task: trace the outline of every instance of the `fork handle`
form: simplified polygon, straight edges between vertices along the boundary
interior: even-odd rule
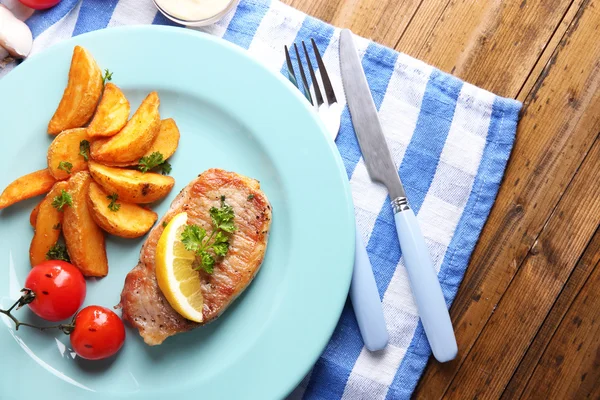
[[[357,229],[356,234],[355,261],[350,291],[350,296],[361,334],[366,348],[371,351],[382,350],[387,345],[388,339],[388,334],[386,324],[383,313],[381,301],[371,265],[366,249],[360,236]]]

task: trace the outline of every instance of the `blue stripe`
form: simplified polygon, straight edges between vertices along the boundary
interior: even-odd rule
[[[344,391],[350,373],[363,347],[363,343],[354,314],[350,306],[346,304],[333,336],[321,357],[315,365],[311,379],[305,392],[305,398],[340,398]],[[398,54],[390,51],[382,46],[372,43],[368,47],[362,60],[362,65],[366,75],[376,107],[380,108],[388,86]],[[361,155],[351,122],[347,106],[343,114],[342,126],[337,143],[349,176],[350,177]]]
[[[348,178],[350,180],[358,161],[362,156],[355,134],[348,106],[346,105],[342,111],[340,128],[336,140],[336,144],[341,155]],[[351,146],[353,141],[357,146]]]
[[[420,113],[414,133],[405,154],[400,170],[400,175],[407,192],[408,198],[412,208],[417,214],[426,196],[436,171],[438,163],[448,135],[454,114],[458,97],[463,86],[463,82],[447,74],[434,70],[431,75],[423,98]]]
[[[423,97],[419,116],[410,142],[405,152],[399,171],[411,206],[417,215],[433,180],[441,154],[448,135],[459,95],[463,84],[460,80],[434,69],[430,76]],[[388,286],[401,258],[401,254],[389,196],[383,205],[376,222],[367,247],[372,263],[379,292],[382,297]]]
[[[159,11],[158,10],[152,23],[154,25],[159,25],[178,26],[182,26],[182,25],[175,22],[166,17]]]
[[[326,348],[313,368],[311,378],[304,393],[304,399],[336,399],[341,398],[349,375],[352,367],[358,355],[355,349],[362,349],[363,345],[362,339],[358,330],[356,320],[348,299],[345,305],[341,318]]]
[[[486,144],[480,165],[467,203],[441,266],[439,275],[441,284],[448,306],[452,303],[465,272],[466,266],[496,197],[514,140],[519,111],[522,105],[513,100],[496,97],[494,102]],[[411,343],[390,387],[387,396],[388,400],[406,399],[410,398],[425,367],[431,352],[422,324],[419,322]]]
[[[421,321],[419,321],[410,345],[395,376],[393,381],[389,388],[386,396],[386,400],[409,400],[424,370],[431,352]]]
[[[375,222],[373,230],[366,248],[370,258],[376,282],[381,299],[382,299],[400,260],[401,254],[398,238],[389,196],[388,195]]]
[[[62,0],[59,4],[47,10],[35,12],[31,17],[26,20],[26,24],[28,25],[32,32],[34,39],[69,13],[80,0]]]
[[[230,23],[223,37],[226,40],[236,44],[241,47],[248,49],[256,32],[257,29],[266,13],[270,7],[270,1],[263,1],[257,0],[255,1],[244,1],[240,2]]]
[[[76,36],[88,32],[105,28],[108,24],[112,16],[118,0],[83,0],[81,6],[79,14],[72,36]]]

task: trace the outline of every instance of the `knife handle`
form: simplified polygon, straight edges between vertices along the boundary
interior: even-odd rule
[[[366,348],[371,351],[375,351],[382,350],[387,345],[388,339],[388,333],[378,290],[369,258],[366,249],[360,236],[358,230],[356,230],[355,260],[350,291],[350,295],[353,307],[360,331]]]
[[[434,356],[440,362],[446,362],[455,358],[457,354],[457,345],[451,321],[442,290],[416,217],[405,198],[401,197],[396,199],[392,202],[396,226],[400,244],[411,287],[421,320]]]

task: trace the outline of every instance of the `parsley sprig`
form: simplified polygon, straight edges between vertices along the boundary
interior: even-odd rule
[[[166,175],[170,173],[172,169],[171,165],[165,160],[163,154],[159,152],[154,152],[148,156],[142,157],[139,161],[138,168],[143,174],[155,168],[159,167],[163,175]]]
[[[112,75],[114,74],[107,69],[104,70],[104,75],[102,79],[103,85],[105,85],[107,81],[112,81]]]
[[[73,166],[72,163],[71,163],[67,161],[60,161],[58,167],[58,169],[67,172],[67,174],[71,174]]]
[[[68,262],[70,262],[70,259],[66,246],[58,243],[56,244],[50,248],[46,255],[46,259],[49,260],[60,260]]]
[[[89,161],[90,147],[90,142],[87,140],[82,140],[80,143],[80,150],[79,155],[81,155],[84,159],[85,161]]]
[[[195,269],[202,269],[211,275],[214,271],[214,266],[217,257],[223,257],[228,254],[229,246],[229,234],[233,233],[236,229],[234,222],[234,213],[233,208],[225,203],[225,197],[222,195],[220,208],[213,207],[209,210],[212,222],[212,231],[209,236],[206,230],[197,225],[187,225],[181,235],[181,240],[187,250],[195,252],[199,259],[199,266]]]
[[[52,206],[58,210],[59,211],[63,211],[64,206],[72,206],[72,203],[73,204],[71,195],[66,191],[62,190],[61,194],[57,196],[53,199]]]
[[[164,162],[160,164],[161,173],[164,175],[167,175],[171,173],[172,169],[172,168],[171,164],[166,161],[162,161]]]
[[[110,202],[108,206],[109,210],[116,212],[120,210],[121,204],[117,203],[119,197],[117,193],[114,193],[106,197],[110,200]]]

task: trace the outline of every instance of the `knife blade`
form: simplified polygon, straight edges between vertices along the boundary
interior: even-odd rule
[[[352,38],[352,31],[345,29],[341,32],[339,49],[341,74],[348,107],[365,164],[372,180],[386,186],[390,195],[397,232],[414,299],[426,334],[435,358],[442,363],[455,359],[457,352],[457,345],[451,321],[441,287],[422,233],[415,215],[410,207],[395,164],[386,142],[384,134],[360,59]]]

